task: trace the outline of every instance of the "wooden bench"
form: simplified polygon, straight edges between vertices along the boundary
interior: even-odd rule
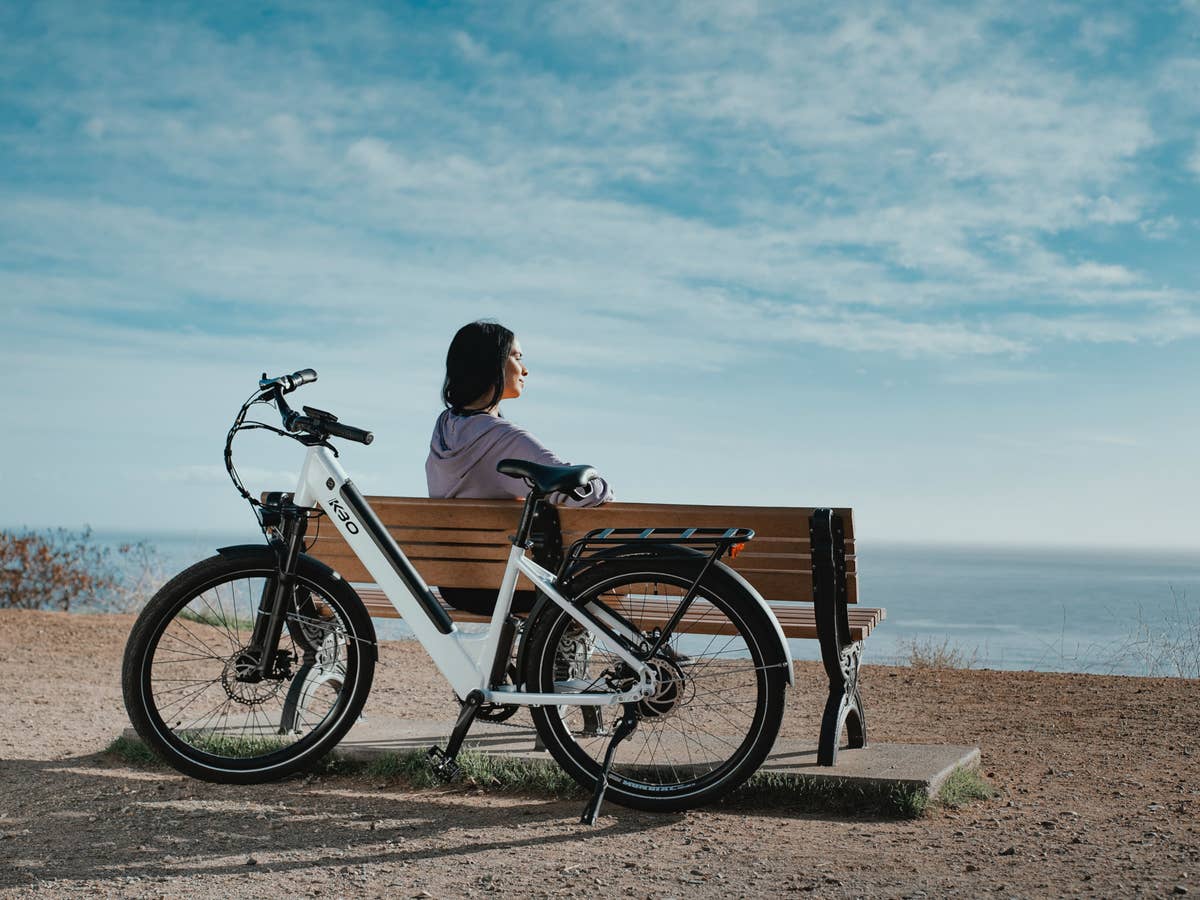
[[[884,609],[859,607],[851,510],[794,508],[613,503],[589,509],[542,507],[533,554],[542,566],[556,570],[565,548],[592,528],[752,527],[756,535],[735,558],[724,558],[766,598],[788,638],[819,639],[823,661],[830,680],[830,692],[823,718],[818,751],[818,764],[834,765],[843,726],[851,747],[865,746],[866,726],[857,684],[862,643],[885,616]],[[368,502],[427,583],[445,587],[498,589],[522,504],[507,500],[448,500],[373,496]],[[396,617],[397,613],[334,528],[321,528],[310,553],[336,569],[357,591],[373,617]],[[448,608],[453,619],[462,622],[487,622],[489,618]],[[517,588],[532,586],[522,578]]]

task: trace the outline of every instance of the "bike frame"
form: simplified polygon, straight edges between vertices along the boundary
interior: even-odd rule
[[[557,590],[555,575],[526,556],[525,549],[514,538],[488,630],[478,634],[466,634],[457,628],[327,446],[309,446],[292,502],[298,507],[321,507],[397,612],[405,619],[417,638],[460,699],[477,690],[486,702],[502,704],[588,706],[614,706],[638,701],[654,694],[657,686],[657,673],[611,637],[616,636],[632,647],[641,643],[640,636],[601,609],[596,616],[603,629]],[[586,684],[579,684],[579,693],[533,693],[511,685],[492,686],[491,678],[497,654],[510,652],[500,638],[509,615],[519,573],[525,575],[536,588],[592,634],[610,638],[606,646],[633,670],[639,683],[624,692],[585,692]]]

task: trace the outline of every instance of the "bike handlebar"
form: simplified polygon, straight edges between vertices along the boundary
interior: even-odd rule
[[[285,425],[289,431],[304,431],[310,433],[324,434],[349,440],[368,445],[373,442],[374,436],[370,431],[319,418],[294,414],[287,418]]]
[[[368,445],[373,442],[374,436],[370,431],[339,423],[334,415],[305,407],[305,412],[311,415],[303,415],[292,410],[284,398],[284,394],[291,392],[303,385],[317,381],[317,372],[309,367],[292,374],[270,378],[264,373],[258,385],[265,395],[272,395],[281,417],[285,430],[289,432],[303,432],[322,440],[326,437],[337,437]]]

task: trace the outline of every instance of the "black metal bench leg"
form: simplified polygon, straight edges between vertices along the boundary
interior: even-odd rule
[[[861,642],[849,640],[845,570],[844,531],[841,517],[826,509],[817,509],[810,518],[814,601],[814,609],[823,663],[830,681],[829,694],[823,715],[818,745],[818,765],[833,766],[836,761],[840,734],[845,727],[849,746],[856,749],[866,746],[867,728],[858,682],[862,651]]]
[[[862,646],[856,642],[842,654],[842,679],[831,679],[830,690],[823,715],[818,748],[818,765],[831,766],[836,764],[840,736],[844,727],[846,733],[848,746],[853,749],[866,747],[867,729],[861,696],[857,688],[858,668]]]

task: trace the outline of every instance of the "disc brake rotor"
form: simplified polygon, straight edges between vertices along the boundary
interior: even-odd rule
[[[236,703],[248,706],[257,706],[267,702],[279,693],[284,683],[284,679],[270,679],[254,682],[241,680],[255,668],[257,661],[254,655],[243,650],[237,652],[226,661],[221,677],[221,683],[228,697]]]

